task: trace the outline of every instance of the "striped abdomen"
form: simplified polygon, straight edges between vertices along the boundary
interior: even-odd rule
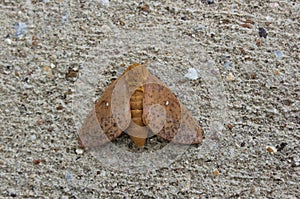
[[[132,95],[130,99],[130,102],[131,116],[134,123],[140,126],[145,126],[145,125],[142,118],[143,112],[143,103],[144,87],[142,86],[135,90],[135,91]]]

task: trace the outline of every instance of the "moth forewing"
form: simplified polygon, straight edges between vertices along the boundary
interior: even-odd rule
[[[87,149],[91,149],[96,148],[110,141],[106,135],[105,135],[104,131],[101,127],[97,118],[95,109],[93,109],[88,115],[86,119],[79,132],[79,144]]]

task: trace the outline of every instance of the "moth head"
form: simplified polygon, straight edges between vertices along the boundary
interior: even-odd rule
[[[134,63],[129,66],[128,67],[125,72],[126,72],[142,65],[138,63]]]

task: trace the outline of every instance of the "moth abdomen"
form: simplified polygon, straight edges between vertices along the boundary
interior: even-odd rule
[[[130,99],[130,105],[131,115],[133,122],[140,126],[145,126],[145,125],[142,118],[143,112],[143,103],[144,87],[142,86],[135,90],[135,91],[132,95]]]

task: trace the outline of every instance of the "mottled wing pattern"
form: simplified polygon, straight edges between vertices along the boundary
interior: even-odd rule
[[[179,101],[169,88],[168,88],[157,78],[149,73],[145,86],[144,84],[145,90],[143,104],[143,117],[145,124],[149,126],[153,133],[160,137],[173,142],[183,144],[193,144],[200,143],[202,139],[202,132],[200,128],[197,123],[191,115],[187,110]],[[165,120],[161,121],[162,117],[165,117]],[[157,105],[158,105],[162,108],[158,108],[157,109]],[[160,109],[164,108],[165,112]],[[150,107],[154,105],[154,109]]]
[[[116,92],[114,93],[115,87],[119,80],[123,76],[121,76],[111,84],[104,92],[101,97],[96,103],[93,109],[89,114],[80,130],[79,138],[80,136],[80,141],[84,147],[89,148],[95,148],[100,146],[112,140],[117,137],[128,127],[131,120],[131,115],[130,110],[129,103],[124,103],[129,98],[127,89],[121,89],[121,92]],[[117,109],[120,110],[113,113],[113,109]],[[112,98],[113,93],[116,95]],[[112,99],[119,99],[113,101]],[[122,83],[117,85],[122,85],[123,81]]]
[[[145,89],[143,105],[143,117],[145,124],[151,128],[152,132],[158,136],[170,141],[174,138],[180,126],[181,117],[180,110],[180,104],[172,92],[166,87],[162,85],[156,84],[145,84]],[[157,106],[157,104],[165,109],[165,114],[159,109],[154,109],[150,107],[154,105]],[[165,115],[165,119],[161,118],[160,115]],[[155,116],[159,121],[154,120]]]

